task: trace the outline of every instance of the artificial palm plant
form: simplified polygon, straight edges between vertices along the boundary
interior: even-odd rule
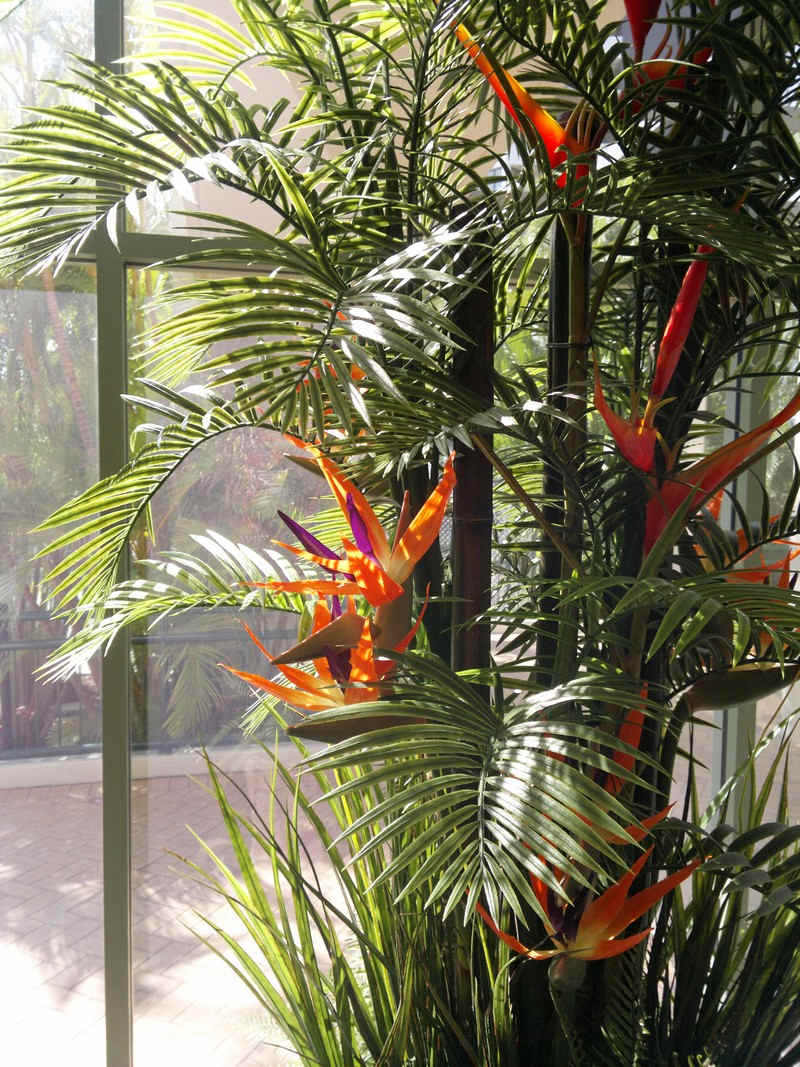
[[[797,205],[800,152],[787,124],[800,78],[796,4],[627,2],[623,20],[600,2],[334,6],[231,0],[230,23],[189,8],[160,33],[175,45],[113,73],[78,60],[67,104],[40,110],[10,136],[12,179],[3,189],[3,256],[9,268],[59,270],[99,227],[108,232],[206,181],[245,195],[244,214],[179,213],[199,232],[192,263],[224,263],[228,272],[172,290],[182,308],[150,331],[148,393],[134,402],[160,418],[123,470],[62,508],[45,524],[70,551],[51,571],[51,586],[74,630],[48,671],[61,678],[130,622],[221,605],[298,610],[303,625],[296,648],[264,648],[284,677],[232,668],[272,696],[248,717],[260,729],[278,697],[308,713],[291,731],[330,743],[308,759],[345,836],[336,844],[300,787],[286,804],[287,845],[270,817],[238,811],[215,780],[242,874],[221,885],[273,968],[273,977],[231,939],[233,962],[308,1063],[690,1063],[799,1062],[797,1023],[785,1011],[797,965],[748,999],[740,967],[757,959],[791,959],[796,893],[793,831],[757,826],[764,804],[732,848],[718,812],[668,814],[669,789],[684,730],[701,712],[780,689],[796,674],[800,609],[789,571],[800,520],[800,477],[789,448],[800,397],[794,378],[798,326]],[[206,557],[155,556],[146,576],[116,583],[117,565],[154,493],[198,445],[244,428],[291,434],[304,463],[324,475],[340,507],[310,529],[290,516],[293,556],[206,538]],[[345,903],[330,902],[303,862],[296,812],[304,810],[331,849]],[[731,488],[782,446],[792,474],[783,493],[758,482],[759,514],[746,514]],[[766,383],[769,410],[752,430],[719,410],[754,383]],[[286,73],[294,98],[247,106],[246,94],[264,65]],[[272,911],[244,840],[249,833],[288,893]],[[748,924],[740,890],[753,863],[765,910]],[[745,1015],[757,1005],[780,1034],[755,1034]],[[452,489],[452,544],[436,536]],[[315,933],[331,959],[312,957]]]

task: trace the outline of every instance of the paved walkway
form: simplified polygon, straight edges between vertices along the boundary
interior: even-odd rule
[[[84,784],[0,791],[0,1027],[3,1063],[14,1067],[103,1067],[105,1060],[101,842],[101,786]],[[232,930],[234,917],[224,901],[186,877],[169,848],[200,862],[203,853],[184,826],[189,823],[223,858],[232,859],[214,799],[197,783],[185,777],[135,781],[132,799],[133,833],[134,1051],[137,1067],[158,1067],[184,1062],[196,1067],[285,1067],[299,1063],[297,1055],[271,1048],[267,1042],[281,1040],[240,980],[184,924],[201,930],[194,908]],[[265,798],[266,786],[256,774],[236,776],[251,794]]]

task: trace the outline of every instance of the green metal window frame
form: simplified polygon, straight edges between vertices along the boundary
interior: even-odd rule
[[[133,1067],[133,999],[132,956],[130,708],[129,693],[129,638],[122,634],[105,657],[102,674],[102,765],[103,785],[102,828],[106,1046],[106,1067]],[[160,234],[130,233],[121,224],[115,246],[103,230],[85,245],[82,257],[96,263],[99,474],[103,478],[117,472],[127,459],[126,407],[120,396],[127,391],[127,271],[132,268],[197,251],[203,242]],[[94,0],[95,61],[110,67],[124,52],[125,0]]]

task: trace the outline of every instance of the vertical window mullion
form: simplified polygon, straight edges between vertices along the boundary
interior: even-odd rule
[[[102,678],[103,740],[103,835],[106,1059],[107,1067],[132,1067],[131,861],[128,651],[128,636],[122,633],[104,660]],[[124,261],[103,229],[97,236],[98,366],[98,402],[100,477],[105,477],[117,472],[127,459],[126,412],[121,396],[126,387],[126,294]],[[109,66],[123,54],[123,0],[95,0],[95,57],[97,62]],[[127,558],[120,562],[121,578],[127,569]]]
[[[711,770],[712,791],[715,795],[748,757],[756,737],[756,702],[748,702],[718,711],[713,715],[717,730],[713,739]],[[763,379],[755,377],[745,387],[739,378],[734,392],[728,394],[726,405],[726,417],[746,432],[760,421],[758,415],[764,391]],[[763,483],[766,476],[766,458],[762,460],[732,484],[732,491],[747,515],[759,516],[761,512],[761,502],[756,494],[758,483],[753,476]],[[750,784],[746,777],[739,782],[731,794],[728,821],[736,824],[739,802],[743,803],[743,810],[748,810]],[[735,511],[731,508],[730,526],[734,529],[738,522]]]

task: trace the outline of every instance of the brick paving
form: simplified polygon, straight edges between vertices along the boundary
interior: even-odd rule
[[[0,1029],[3,1064],[9,1067],[104,1067],[105,1057],[101,828],[102,788],[96,783],[1,790],[0,795]],[[170,849],[199,862],[204,854],[185,827],[187,823],[228,861],[232,859],[216,804],[199,783],[184,777],[137,780],[132,789],[133,889],[134,1056],[137,1067],[152,1067],[190,1061],[194,1067],[289,1067],[300,1062],[295,1054],[269,1046],[282,1040],[234,972],[186,927],[203,928],[193,909],[219,921],[229,931],[235,919],[225,902],[184,875]],[[266,798],[263,776],[249,772],[235,777],[254,796]]]

